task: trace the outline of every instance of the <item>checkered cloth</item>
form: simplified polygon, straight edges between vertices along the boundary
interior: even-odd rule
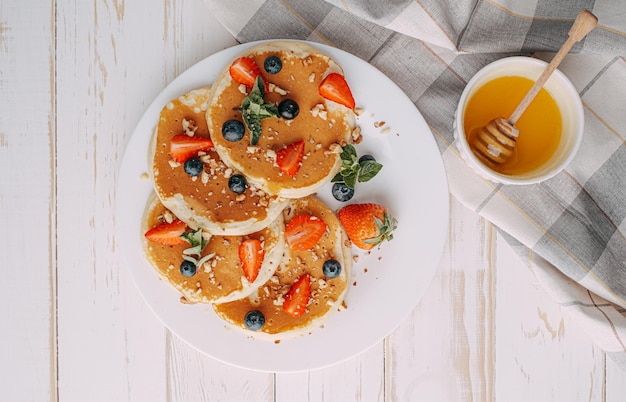
[[[564,309],[579,319],[583,327],[605,352],[626,369],[626,160],[624,141],[626,132],[626,25],[622,0],[575,0],[564,2],[545,0],[395,0],[391,1],[353,0],[312,1],[308,0],[204,0],[211,11],[240,42],[280,38],[298,39],[324,43],[346,50],[375,66],[401,87],[422,113],[433,133],[443,158],[452,195],[494,224],[527,264],[537,279]],[[466,165],[453,145],[453,115],[462,91],[470,78],[486,64],[507,56],[523,54],[549,60],[565,40],[574,18],[583,7],[598,16],[599,24],[572,52],[559,67],[570,79],[578,90],[583,102],[586,123],[583,143],[577,157],[564,172],[540,184],[524,186],[496,185],[481,178]]]

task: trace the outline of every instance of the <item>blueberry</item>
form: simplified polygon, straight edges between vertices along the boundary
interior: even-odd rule
[[[196,156],[185,161],[184,165],[184,169],[187,174],[193,177],[200,175],[202,172],[204,167],[203,162],[198,158]]]
[[[280,58],[277,56],[274,55],[267,57],[264,62],[264,67],[266,71],[270,74],[276,74],[281,71],[282,67],[282,62]]]
[[[239,141],[243,138],[245,131],[244,125],[241,121],[235,120],[228,120],[223,124],[222,129],[223,138],[230,142],[235,142]]]
[[[243,175],[239,174],[235,174],[229,178],[229,186],[230,190],[237,194],[241,194],[244,193],[247,187],[247,183],[245,178]]]
[[[244,323],[249,330],[256,331],[260,330],[264,326],[265,322],[265,318],[262,312],[258,310],[251,310],[246,314],[244,319]]]
[[[349,200],[353,197],[354,193],[354,189],[349,188],[345,183],[339,182],[333,184],[332,189],[332,194],[337,201],[345,202]]]
[[[299,112],[299,108],[298,104],[294,101],[290,99],[284,99],[278,106],[278,111],[281,117],[289,120],[293,119],[297,116]]]
[[[375,161],[375,160],[374,156],[367,154],[362,156],[361,156],[358,161],[359,164],[365,161],[372,160],[370,161]]]
[[[181,263],[180,270],[181,274],[186,277],[191,277],[195,275],[196,271],[196,266],[193,262],[186,260],[185,260]]]
[[[339,276],[341,272],[342,268],[339,262],[333,259],[329,259],[324,262],[323,267],[323,274],[328,278],[335,278]]]

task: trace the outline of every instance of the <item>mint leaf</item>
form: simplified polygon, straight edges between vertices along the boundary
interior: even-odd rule
[[[183,233],[180,237],[189,243],[190,243],[191,247],[184,250],[183,253],[183,259],[184,259],[193,263],[197,266],[199,266],[201,262],[206,261],[206,256],[199,262],[198,260],[201,256],[204,249],[209,241],[202,236],[202,229],[199,229],[195,231],[188,231]]]
[[[353,145],[349,144],[348,144],[343,147],[342,152],[340,155],[342,162],[347,162],[351,165],[357,161],[357,153],[356,149]]]
[[[259,117],[260,119],[264,119],[270,117],[278,116],[278,108],[273,104],[262,104],[259,111]]]
[[[349,144],[344,146],[340,155],[341,161],[341,171],[333,177],[331,181],[334,182],[344,182],[349,188],[354,189],[357,182],[366,182],[370,180],[382,169],[383,165],[373,160],[365,160],[359,163],[356,149],[353,145]]]
[[[344,182],[344,179],[341,173],[342,172],[338,172],[331,180],[331,182],[335,183],[336,182]]]
[[[349,188],[354,189],[355,186],[359,175],[357,170],[350,170],[352,171],[347,171],[347,175],[343,175],[344,182]]]
[[[270,117],[278,116],[278,112],[277,107],[273,104],[264,103],[265,87],[263,80],[261,76],[257,76],[255,83],[249,95],[243,99],[241,106],[242,115],[244,123],[250,132],[251,139],[250,140],[251,145],[256,145],[261,137],[262,129],[261,120]]]
[[[370,180],[382,169],[383,165],[375,161],[371,160],[367,160],[360,163],[360,167],[361,167],[359,176],[358,181],[362,182],[366,182]]]

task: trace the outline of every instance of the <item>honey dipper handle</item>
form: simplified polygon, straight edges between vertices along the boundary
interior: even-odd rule
[[[536,96],[550,76],[562,61],[573,46],[577,42],[584,38],[597,24],[597,17],[587,10],[582,10],[576,18],[568,34],[568,38],[528,92],[509,118],[508,121],[511,125],[515,125],[521,116]]]

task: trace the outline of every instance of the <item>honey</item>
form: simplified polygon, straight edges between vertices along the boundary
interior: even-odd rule
[[[515,125],[519,130],[519,136],[512,155],[506,162],[494,169],[504,175],[520,175],[528,173],[540,167],[548,161],[555,152],[561,139],[562,125],[561,113],[554,99],[543,87],[536,97]],[[503,76],[488,82],[478,89],[468,101],[464,115],[464,131],[470,146],[474,143],[473,138],[479,128],[485,125],[491,120],[498,117],[508,118],[534,83],[526,77],[512,76]]]

